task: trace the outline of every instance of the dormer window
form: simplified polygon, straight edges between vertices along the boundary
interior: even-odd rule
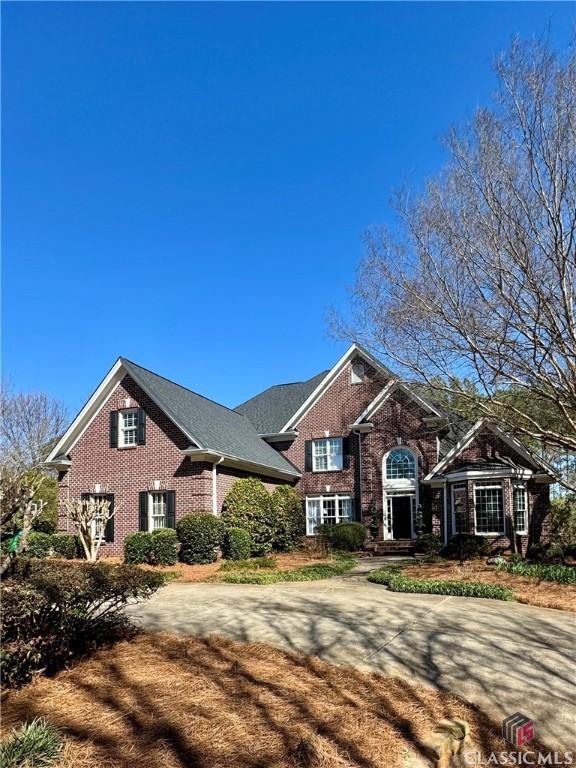
[[[119,447],[124,447],[137,445],[138,409],[119,411],[119,426],[118,443]]]

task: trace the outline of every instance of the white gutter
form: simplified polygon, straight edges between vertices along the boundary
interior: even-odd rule
[[[282,470],[235,456],[208,449],[189,448],[182,450],[182,454],[189,457],[193,461],[204,461],[212,464],[216,463],[235,467],[249,472],[253,471],[264,476],[293,481],[302,476],[295,468],[293,472]]]

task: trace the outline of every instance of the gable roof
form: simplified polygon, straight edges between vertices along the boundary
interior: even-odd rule
[[[252,423],[245,416],[134,363],[121,356],[96,391],[80,412],[62,438],[50,453],[47,462],[53,461],[62,454],[68,453],[89,425],[118,383],[127,373],[171,420],[191,442],[191,446],[243,460],[296,478],[300,474],[292,464],[260,438]]]
[[[326,370],[305,381],[272,386],[236,407],[236,411],[249,419],[260,434],[272,434],[280,432],[286,422],[318,386],[330,371]]]
[[[545,461],[535,456],[522,444],[495,424],[485,419],[480,419],[469,428],[455,443],[452,447],[425,478],[423,482],[428,482],[435,478],[439,478],[444,470],[465,450],[484,429],[491,431],[535,468],[553,476],[553,470]]]
[[[392,395],[398,388],[410,398],[418,403],[423,409],[427,411],[435,417],[442,417],[443,415],[439,409],[421,396],[406,384],[396,379],[390,379],[374,399],[368,405],[364,411],[353,424],[358,425],[371,419]]]

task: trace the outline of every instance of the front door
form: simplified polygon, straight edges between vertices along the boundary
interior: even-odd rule
[[[392,498],[392,515],[393,539],[410,539],[412,536],[411,513],[412,504],[410,496],[396,496]]]

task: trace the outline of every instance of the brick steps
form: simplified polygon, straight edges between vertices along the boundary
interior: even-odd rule
[[[395,539],[397,540],[370,542],[364,546],[365,550],[376,556],[395,555],[413,555],[415,551],[415,542],[411,539]]]

